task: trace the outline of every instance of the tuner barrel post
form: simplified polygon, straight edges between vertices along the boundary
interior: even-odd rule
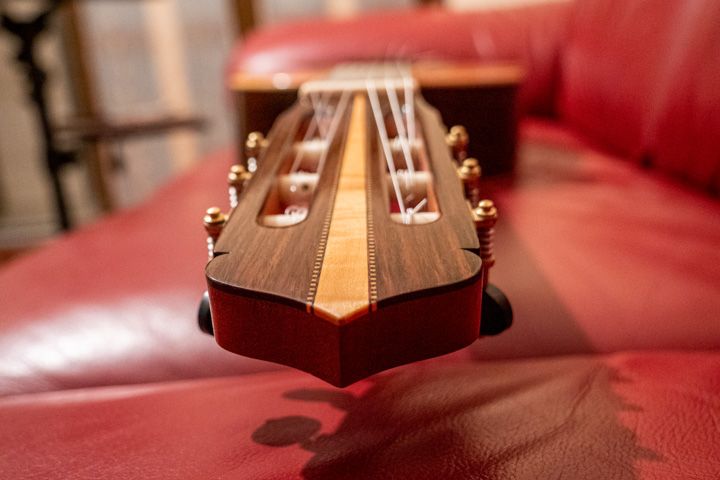
[[[450,130],[446,136],[446,142],[450,150],[454,160],[460,165],[467,157],[468,153],[469,137],[467,131],[463,125],[454,125]]]
[[[473,216],[480,247],[479,252],[482,260],[483,276],[483,290],[488,284],[489,269],[495,265],[494,246],[495,226],[498,217],[498,213],[497,209],[492,201],[486,199],[479,202],[476,208],[473,209]]]
[[[244,165],[240,164],[234,164],[231,168],[227,178],[230,207],[233,209],[237,206],[239,198],[251,177],[252,177],[252,173],[248,172]]]
[[[246,167],[249,173],[254,173],[257,167],[259,157],[263,151],[267,146],[268,142],[264,135],[258,131],[254,131],[249,133],[245,142],[244,149],[246,160]]]
[[[463,184],[464,193],[466,198],[470,203],[473,208],[477,207],[480,200],[480,188],[481,168],[478,161],[474,158],[466,158],[462,163],[458,170],[458,174]]]
[[[227,221],[227,215],[221,212],[221,210],[217,207],[212,207],[207,210],[203,218],[203,222],[207,235],[208,260],[211,260],[214,256],[214,247]]]

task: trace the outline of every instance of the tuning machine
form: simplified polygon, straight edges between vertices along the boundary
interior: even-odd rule
[[[462,183],[465,196],[473,208],[477,206],[480,200],[480,190],[481,168],[476,158],[465,158],[457,171]]]
[[[209,207],[203,217],[203,224],[207,233],[207,241],[208,261],[212,260],[214,256],[214,247],[227,221],[228,216],[221,211],[219,207]],[[203,295],[199,306],[197,319],[201,331],[213,335],[213,328],[209,294],[206,290]]]
[[[489,282],[489,270],[495,265],[494,247],[495,225],[498,218],[498,212],[492,200],[485,199],[480,201],[477,207],[471,210],[479,242],[479,254],[483,264],[482,275],[483,294],[480,335],[485,336],[496,335],[504,331],[513,324],[513,309],[506,295],[497,287]]]
[[[259,157],[264,150],[268,146],[268,141],[262,133],[258,131],[254,131],[249,133],[245,142],[244,151],[246,158],[247,168],[248,172],[252,174],[256,171]]]
[[[207,209],[206,213],[203,218],[203,222],[207,235],[207,244],[209,261],[214,257],[214,247],[227,221],[227,215],[223,213],[218,207],[212,207]]]
[[[476,207],[471,210],[479,243],[479,254],[483,264],[483,285],[487,287],[489,269],[495,265],[494,247],[495,225],[498,218],[498,212],[492,200],[484,199]]]
[[[465,197],[470,208],[480,246],[480,256],[483,262],[483,285],[488,286],[488,271],[495,264],[494,249],[494,228],[498,217],[498,213],[493,201],[486,199],[481,200],[480,191],[481,168],[476,158],[465,158],[457,169],[458,175],[462,182]]]
[[[445,138],[447,144],[455,161],[460,164],[467,158],[468,154],[469,137],[467,131],[463,125],[456,125],[451,127]]]
[[[236,164],[231,167],[227,178],[230,207],[234,209],[237,206],[239,198],[247,184],[252,177],[252,173],[248,172],[245,166],[241,164]]]

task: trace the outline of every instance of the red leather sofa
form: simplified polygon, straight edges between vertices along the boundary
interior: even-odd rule
[[[204,281],[205,245],[199,217],[206,206],[226,203],[224,177],[235,155],[230,150],[207,157],[198,168],[162,190],[147,204],[82,229],[12,263],[0,270],[0,478],[649,478],[720,478],[720,162],[720,4],[712,0],[580,1],[460,15],[435,9],[381,14],[343,22],[305,22],[260,31],[235,51],[230,70],[273,71],[392,56],[521,61],[529,72],[519,100],[523,118],[517,171],[513,178],[485,180],[485,188],[501,209],[493,282],[503,287],[514,304],[515,324],[509,331],[448,356],[390,370],[341,391],[294,370],[225,353],[195,327],[195,312]]]

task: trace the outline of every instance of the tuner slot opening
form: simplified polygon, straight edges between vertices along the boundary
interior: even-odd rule
[[[424,143],[421,138],[409,139],[397,136],[390,139],[390,150],[392,155],[395,172],[394,177],[386,161],[385,175],[389,201],[389,211],[391,219],[397,223],[408,225],[416,225],[432,223],[440,217],[440,212],[434,188],[434,180]]]
[[[336,127],[343,110],[348,102],[337,95],[328,95],[315,99],[312,108],[299,122],[296,130],[290,137],[290,145],[285,148],[283,159],[258,218],[260,224],[269,227],[287,227],[298,224],[305,220],[309,214],[328,152],[332,130]]]
[[[405,225],[416,225],[432,223],[440,217],[440,211],[434,187],[434,180],[422,132],[422,125],[416,121],[413,92],[406,84],[404,89],[392,88],[387,84],[382,92],[380,88],[368,87],[368,94],[376,127],[379,157],[375,160],[384,164],[384,178],[383,187],[386,191],[388,202],[387,207],[392,221]]]

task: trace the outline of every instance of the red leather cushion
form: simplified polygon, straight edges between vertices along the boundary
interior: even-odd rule
[[[720,4],[713,0],[684,1],[680,0],[619,2],[611,0],[581,0],[576,3],[572,24],[561,62],[562,74],[560,104],[563,119],[605,147],[637,160],[646,159],[664,171],[703,187],[718,187],[720,183],[720,88],[720,30],[716,27],[720,21]]]
[[[228,75],[239,71],[261,73],[297,70],[332,66],[339,62],[396,59],[425,59],[499,61],[517,61],[523,63],[528,71],[528,79],[521,93],[521,104],[526,110],[548,112],[553,108],[559,46],[564,39],[570,5],[555,3],[538,7],[533,6],[507,10],[457,13],[435,8],[379,13],[341,21],[309,20],[262,29],[237,45],[228,66]]]
[[[720,194],[720,54],[720,27],[720,3],[710,0],[703,2],[697,2],[680,18],[683,28],[682,36],[673,49],[685,49],[680,53],[672,50],[670,54],[680,56],[665,85],[665,92],[651,132],[654,141],[652,151],[655,165],[679,178],[710,189],[716,194]]]
[[[220,349],[211,338],[197,330],[196,314],[200,296],[205,289],[203,267],[207,257],[204,231],[201,219],[205,208],[211,205],[228,206],[225,179],[232,157],[229,151],[209,158],[178,182],[158,193],[144,205],[80,230],[18,260],[0,270],[0,294],[2,309],[0,328],[0,394],[5,394],[87,386],[142,382],[253,371],[275,367],[271,364],[235,356]]]
[[[249,479],[334,478],[506,478],[529,479],[554,477],[583,478],[718,479],[720,471],[717,453],[720,438],[716,415],[720,401],[720,353],[647,353],[592,357],[573,357],[523,361],[450,363],[434,361],[405,367],[339,391],[299,372],[281,372],[145,386],[105,388],[10,397],[0,401],[0,469],[7,478],[134,478],[159,479],[236,478]]]
[[[523,139],[515,182],[486,181],[487,195],[498,203],[500,214],[496,244],[497,263],[490,275],[491,281],[505,289],[515,309],[515,324],[507,333],[475,343],[476,356],[525,356],[580,352],[606,352],[645,348],[720,348],[720,221],[720,203],[611,155],[600,153],[555,124],[529,120],[522,128]]]

